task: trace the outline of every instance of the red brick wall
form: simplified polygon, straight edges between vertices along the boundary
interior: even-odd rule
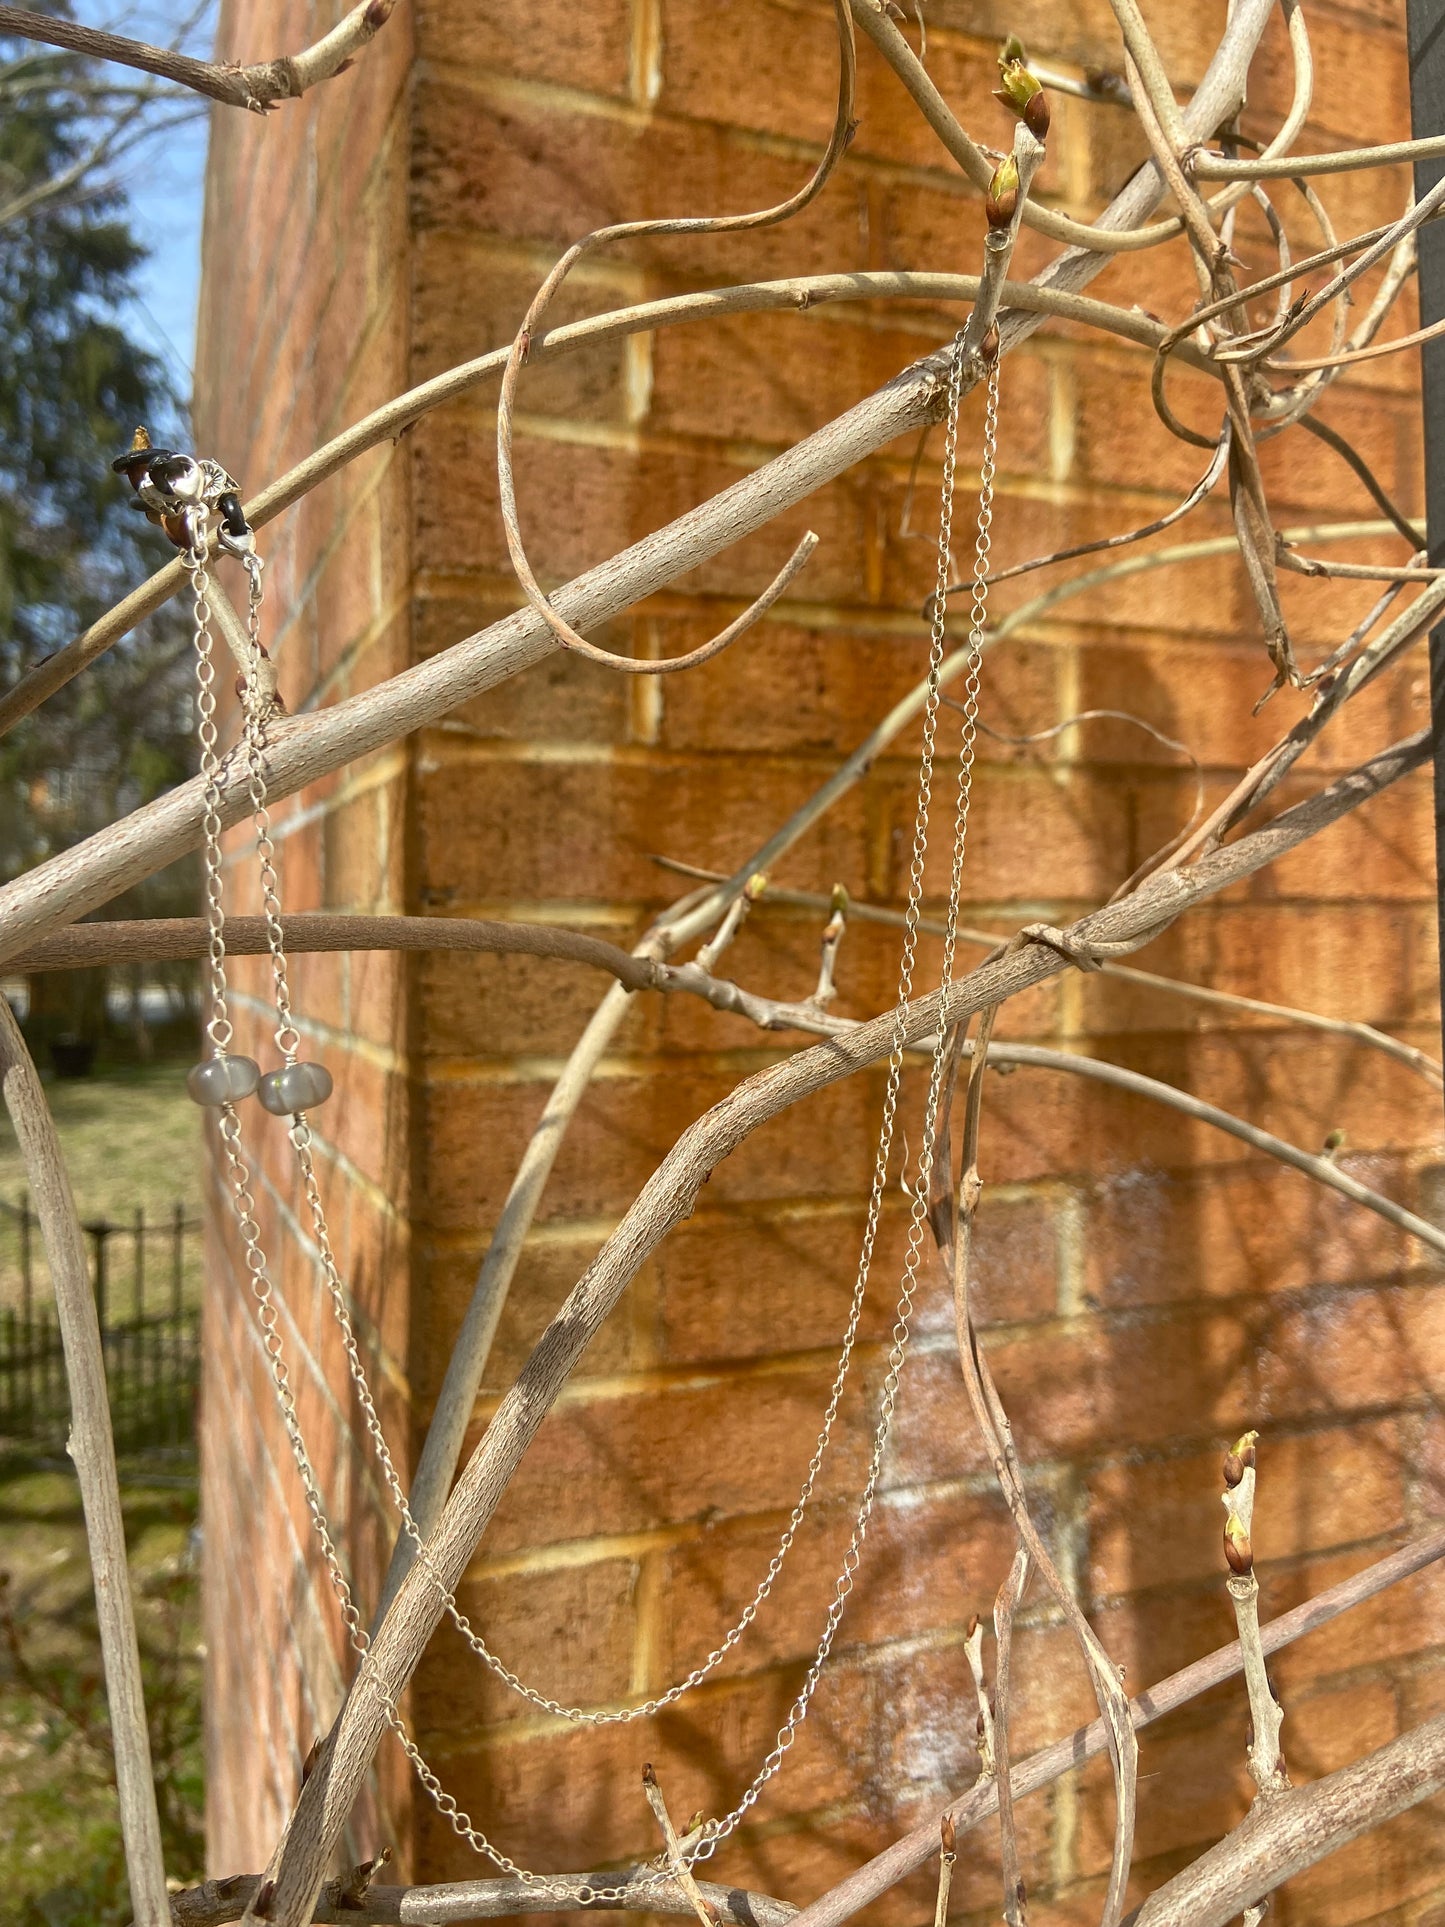
[[[410,293],[406,198],[412,46],[405,11],[345,81],[265,118],[218,112],[211,141],[197,384],[197,438],[252,490],[408,383]],[[334,1715],[349,1669],[336,1602],[315,1565],[316,1546],[277,1409],[234,1233],[224,1168],[213,1156],[202,1444],[208,1711],[208,1836],[217,1867],[263,1863],[296,1791],[300,1758]],[[290,975],[304,1051],[332,1069],[337,1093],[315,1120],[317,1166],[339,1259],[354,1288],[363,1340],[375,1355],[378,1398],[389,1417],[406,1411],[409,1301],[407,981],[393,957],[293,958]],[[389,446],[360,460],[264,532],[266,631],[290,713],[326,705],[393,674],[411,658],[409,482],[405,457]],[[248,1105],[244,1124],[298,1410],[366,1617],[388,1550],[374,1470],[350,1449],[354,1411],[336,1331],[318,1295],[285,1128]],[[284,900],[293,907],[401,910],[407,902],[409,751],[397,745],[273,810]],[[322,7],[250,6],[223,10],[220,52],[251,58],[332,23]],[[233,965],[240,1043],[265,1065],[276,1061],[268,966],[256,959]],[[228,841],[228,880],[237,908],[259,909],[252,841],[238,830]],[[388,1760],[381,1811],[357,1815],[361,1834],[403,1828],[409,1785]]]
[[[996,1082],[987,1108],[981,1282],[995,1364],[1042,1515],[1135,1687],[1228,1637],[1217,1550],[1219,1442],[1250,1423],[1266,1430],[1258,1545],[1270,1613],[1360,1565],[1440,1503],[1440,1293],[1419,1252],[1369,1216],[1166,1110],[1030,1070]],[[560,247],[601,221],[767,204],[802,181],[830,125],[836,61],[825,0],[418,1],[338,84],[260,123],[221,123],[211,180],[203,439],[255,483],[392,390],[504,341]],[[613,646],[661,656],[698,643],[762,586],[805,525],[824,542],[790,600],[746,642],[699,672],[654,683],[550,661],[284,812],[290,901],[549,919],[628,943],[680,889],[653,854],[730,871],[923,671],[930,544],[899,535],[914,447],[893,447],[609,630]],[[471,1568],[462,1597],[508,1662],[555,1694],[591,1705],[653,1694],[706,1655],[753,1589],[804,1475],[846,1311],[881,1091],[875,1075],[771,1124],[716,1173],[698,1209],[634,1283],[540,1435]],[[409,1396],[415,1444],[523,1142],[603,986],[570,966],[443,956],[298,966],[296,1001],[341,1079],[322,1176],[398,1414]],[[812,1718],[753,1829],[718,1861],[727,1878],[805,1899],[974,1772],[962,1629],[1004,1577],[1009,1539],[967,1419],[944,1296],[928,1282],[866,1561]],[[664,331],[525,374],[519,407],[520,512],[539,574],[558,582],[731,481],[946,338],[951,313],[881,304]],[[885,1361],[904,1202],[893,1192],[860,1364],[810,1522],[757,1632],[700,1692],[651,1726],[576,1732],[500,1692],[444,1633],[420,1673],[412,1710],[426,1750],[464,1807],[532,1865],[582,1867],[655,1846],[636,1776],[650,1757],[678,1814],[732,1805],[796,1693],[847,1531]],[[326,702],[516,606],[495,507],[493,390],[479,389],[331,484],[266,534],[289,704]],[[262,1859],[311,1731],[334,1704],[335,1615],[307,1605],[305,1523],[218,1232],[206,1438],[214,1861]],[[1176,929],[1142,960],[1161,972],[1381,1023],[1433,1049],[1437,1034],[1429,791],[1422,778]],[[1439,1093],[1359,1046],[1073,974],[1009,1007],[1005,1034],[1090,1050],[1174,1081],[1310,1147],[1343,1127],[1349,1167],[1421,1210],[1439,1209]],[[1019,734],[1089,707],[1125,708],[1196,749],[1212,796],[1284,726],[1292,698],[1250,716],[1268,673],[1241,570],[1223,555],[1061,602],[989,656],[984,717]],[[976,264],[980,209],[864,44],[858,141],[826,195],[784,230],[624,246],[584,264],[558,306],[567,316],[714,282],[813,271]],[[509,1302],[470,1439],[569,1286],[678,1131],[780,1043],[680,997],[634,1005],[565,1143]],[[1192,778],[1141,731],[1102,722],[1028,752],[983,739],[967,879],[969,921],[1004,930],[1093,905],[1189,815]],[[1003,563],[1152,519],[1204,465],[1154,418],[1147,356],[1110,340],[1053,327],[1005,365],[995,554]],[[1425,1577],[1280,1660],[1290,1765],[1307,1778],[1381,1742],[1439,1702],[1438,1583]],[[1147,1881],[1199,1848],[1243,1811],[1243,1697],[1231,1688],[1144,1740],[1139,1857]],[[1054,66],[1118,61],[1107,6],[929,4],[929,69],[980,136],[1005,138],[987,91],[997,38],[1013,29]],[[906,886],[916,744],[902,740],[779,868],[777,881],[899,903]],[[1398,135],[1406,123],[1401,9],[1321,3],[1309,9],[1318,75],[1307,146]],[[294,1300],[302,1384],[370,1600],[380,1544],[371,1468],[338,1454],[349,1405],[312,1282],[280,1216],[290,1179],[275,1155],[270,1226]],[[1419,1814],[1344,1855],[1281,1906],[1289,1919],[1412,1921],[1445,1880],[1445,1859]],[[1030,1891],[1088,1910],[1108,1861],[1108,1783],[1091,1772],[1022,1809]],[[1414,359],[1371,363],[1323,404],[1406,505],[1421,509]],[[1142,151],[1124,114],[1059,97],[1044,191],[1076,214],[1096,210]],[[1092,1710],[1068,1637],[1037,1604],[1020,1650],[1015,1745],[1028,1750]],[[357,1846],[391,1841],[416,1877],[482,1872],[389,1758]],[[1333,457],[1296,437],[1266,445],[1266,476],[1283,526],[1375,513]],[[820,917],[765,905],[728,957],[749,987],[795,997],[812,987]],[[1350,764],[1424,715],[1423,663],[1368,694],[1300,781]],[[863,1015],[892,998],[897,935],[854,923],[842,953],[840,1009]],[[1119,263],[1094,291],[1175,315],[1194,284],[1178,248]],[[1335,641],[1374,597],[1289,579],[1285,594],[1306,653]],[[1151,9],[1176,81],[1198,78],[1223,10]],[[1406,182],[1385,172],[1320,187],[1341,232],[1385,218]],[[1273,126],[1289,101],[1286,43],[1276,25],[1253,79],[1249,125]],[[995,1912],[994,1848],[982,1835],[959,1866],[957,1909]],[[226,1631],[240,1612],[268,1629],[253,1677]],[[1212,430],[1213,394],[1177,376],[1177,406]],[[931,527],[937,447],[923,465],[913,526]],[[928,1914],[926,1880],[887,1903],[889,1920]],[[1225,534],[1227,511],[1211,503],[1177,537]],[[916,1148],[921,1084],[910,1075],[903,1113]],[[1240,251],[1264,263],[1259,223],[1241,219]],[[961,437],[972,464],[982,415],[974,398]],[[1299,253],[1312,233],[1282,194]]]

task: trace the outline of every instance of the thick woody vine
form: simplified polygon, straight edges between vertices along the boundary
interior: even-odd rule
[[[1014,577],[1097,551],[1100,563],[986,623],[978,583],[968,643],[950,649],[947,491],[933,595],[931,669],[790,819],[723,878],[700,876],[628,954],[578,933],[411,918],[287,918],[290,949],[463,947],[569,958],[614,979],[553,1092],[547,1132],[524,1147],[409,1491],[392,1464],[368,1393],[362,1407],[404,1524],[369,1640],[355,1611],[359,1663],[339,1718],[308,1760],[293,1816],[268,1868],[167,1897],[149,1775],[99,1344],[60,1147],[18,1029],[0,1009],[0,1076],[27,1158],[57,1287],[101,1619],[132,1900],[143,1927],[178,1921],[429,1918],[427,1890],[385,1887],[380,1861],[327,1880],[339,1831],[429,1638],[527,1445],[599,1325],[717,1164],[770,1116],[871,1065],[924,1050],[933,1064],[910,1208],[954,1305],[962,1381],[1016,1532],[1015,1556],[998,1578],[991,1670],[982,1626],[967,1639],[981,1749],[977,1784],[803,1912],[809,1927],[835,1927],[936,1855],[942,1927],[961,1835],[997,1816],[1008,1927],[1024,1927],[1029,1904],[1016,1803],[1090,1756],[1110,1758],[1117,1813],[1103,1927],[1118,1927],[1131,1868],[1137,1727],[1242,1672],[1256,1797],[1243,1826],[1145,1900],[1139,1921],[1259,1919],[1280,1881],[1445,1783],[1445,1720],[1438,1718],[1310,1788],[1290,1786],[1266,1655],[1445,1554],[1445,1532],[1421,1539],[1279,1620],[1261,1625],[1253,1564],[1259,1440],[1248,1433],[1224,1457],[1225,1557],[1239,1640],[1131,1701],[1037,1522],[970,1298],[974,1219],[986,1205],[988,1067],[1014,1063],[1109,1080],[1232,1133],[1438,1251],[1445,1234],[1337,1164],[1123,1066],[994,1041],[995,1013],[1019,991],[1069,969],[1102,970],[1184,997],[1260,1007],[1218,987],[1175,983],[1124,961],[1200,902],[1301,845],[1421,765],[1424,734],[1383,749],[1273,817],[1263,806],[1358,694],[1399,667],[1445,607],[1445,574],[1427,566],[1418,529],[1353,447],[1312,413],[1341,370],[1429,337],[1382,333],[1413,273],[1416,230],[1445,207],[1445,184],[1368,234],[1339,237],[1311,183],[1316,175],[1445,155],[1445,136],[1315,157],[1293,151],[1309,114],[1314,61],[1305,7],[1282,0],[1294,82],[1289,109],[1263,145],[1247,141],[1237,125],[1252,59],[1276,0],[1238,0],[1206,75],[1181,106],[1135,0],[1111,0],[1122,42],[1119,74],[1074,81],[1011,41],[1001,50],[998,101],[1015,119],[1010,152],[989,149],[945,101],[892,9],[878,0],[833,0],[840,75],[832,133],[808,179],[776,208],[618,225],[581,238],[547,276],[511,344],[395,398],[247,500],[220,489],[211,520],[185,522],[182,557],[0,697],[0,730],[11,727],[188,582],[247,676],[247,724],[229,782],[219,761],[167,797],[0,890],[0,956],[33,967],[216,952],[216,915],[187,925],[72,925],[138,879],[254,812],[266,857],[264,806],[443,714],[561,647],[632,673],[678,673],[735,643],[784,596],[814,547],[809,536],[762,594],[702,647],[665,664],[611,658],[586,632],[738,540],[898,436],[944,423],[950,439],[961,395],[978,380],[1005,385],[1011,349],[1053,319],[1094,327],[1149,349],[1160,430],[1205,450],[1203,473],[1175,509],[1145,526],[1015,565]],[[781,897],[769,874],[894,740],[923,723],[919,822],[926,834],[934,730],[957,685],[970,750],[985,654],[1068,596],[1225,547],[1241,555],[1259,624],[1261,702],[1280,688],[1304,692],[1304,710],[1221,803],[1188,824],[1102,907],[1069,927],[974,933],[957,922],[971,764],[960,760],[945,946],[987,944],[984,962],[915,996],[912,948],[928,921],[910,897],[898,1006],[862,1024],[833,1015],[850,921],[891,914],[838,892],[821,900],[818,980],[791,1002],[762,998],[718,971],[742,919]],[[535,581],[516,510],[511,424],[526,366],[631,332],[863,298],[966,306],[955,341],[719,495],[550,595]],[[526,608],[364,694],[304,718],[278,716],[252,604],[238,617],[210,563],[408,422],[499,377],[497,454],[505,535]],[[542,1337],[453,1487],[464,1431],[521,1247],[567,1124],[633,995],[688,994],[764,1028],[824,1038],[745,1080],[676,1142]],[[828,189],[855,130],[856,27],[984,201],[977,271],[821,275],[709,290],[545,330],[547,307],[577,258],[622,237],[733,232],[783,222]],[[656,1817],[662,1852],[650,1867],[484,1879],[448,1889],[448,1919],[612,1905],[777,1927],[796,1913],[787,1900],[698,1881],[692,1867],[731,1827],[676,1828],[655,1775],[639,1761],[639,1797]],[[301,53],[239,65],[157,65],[157,50],[5,6],[0,28],[164,74],[226,105],[264,111],[345,73],[392,10],[373,0]],[[1010,1743],[1015,1619],[1035,1579],[1074,1636],[1101,1713],[1092,1727],[1029,1760],[1014,1760]],[[1091,225],[1040,203],[1031,190],[1059,85],[1106,113],[1132,112],[1152,156]],[[1379,519],[1277,528],[1257,453],[1260,443],[1285,431],[1303,434],[1366,485]],[[1184,236],[1195,282],[1163,320],[1082,293],[1111,258]],[[1302,662],[1280,584],[1288,573],[1379,583],[1375,606],[1317,662]],[[1373,1028],[1273,1005],[1275,1018],[1366,1044],[1439,1087],[1440,1065]],[[270,1107],[287,1116],[322,1251],[329,1253],[304,1118],[322,1083],[292,1077]],[[1228,495],[1233,535],[1143,551],[1134,545],[1179,524],[1219,490]],[[279,900],[270,884],[266,918],[228,922],[227,948],[270,951],[287,1022]],[[1257,207],[1277,248],[1278,270],[1248,280],[1231,243],[1243,203]],[[1180,419],[1169,376],[1179,362],[1218,381],[1218,414],[1207,431]],[[1025,224],[1061,250],[1029,283],[1008,280],[1013,243]],[[1339,562],[1339,541],[1404,536],[1408,561]],[[818,1653],[821,1669],[861,1552],[868,1489]],[[326,1282],[360,1386],[366,1385],[345,1283],[332,1261]],[[1303,205],[1319,245],[1293,260],[1275,193]],[[916,1273],[906,1273],[875,1461],[885,1438]],[[199,1079],[202,1095],[242,1096],[223,1045]],[[1314,320],[1329,328],[1322,351],[1285,352]],[[1374,269],[1373,295],[1351,326],[1352,290]],[[134,460],[163,495],[175,473]],[[878,1170],[890,1178],[889,1112]],[[766,1762],[738,1817],[777,1767]]]

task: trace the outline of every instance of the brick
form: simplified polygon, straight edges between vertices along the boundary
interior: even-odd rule
[[[1084,1239],[1089,1295],[1100,1304],[1124,1307],[1206,1296],[1224,1298],[1331,1285],[1389,1282],[1418,1261],[1384,1220],[1279,1168],[1246,1165],[1192,1176],[1147,1168],[1125,1173],[1099,1187],[1090,1199]],[[1383,1159],[1376,1164],[1370,1179],[1394,1197],[1411,1197],[1409,1175]],[[1179,1245],[1179,1224],[1190,1224],[1190,1237],[1209,1258],[1203,1265],[1185,1261]]]
[[[491,1351],[481,1387],[482,1397],[498,1397],[510,1386],[538,1338],[600,1247],[602,1234],[557,1230],[541,1233],[527,1244],[508,1292],[506,1308]],[[419,1424],[424,1422],[441,1383],[452,1344],[476,1285],[485,1247],[480,1239],[459,1249],[421,1244],[411,1277],[428,1308],[426,1319],[417,1319],[410,1337],[410,1379]],[[645,1280],[635,1281],[585,1353],[575,1375],[577,1379],[605,1378],[644,1369],[653,1361],[647,1338],[652,1319]]]
[[[515,464],[519,519],[531,562],[545,584],[568,580],[705,501],[756,465],[755,452],[690,446],[681,457],[666,448],[630,449],[631,435],[608,446],[577,433],[562,441],[523,434],[518,435]],[[693,594],[742,598],[723,618],[729,621],[770,582],[809,527],[821,540],[800,585],[813,600],[860,600],[867,591],[862,565],[872,524],[873,477],[866,464],[752,535],[742,537],[690,576]],[[465,556],[468,568],[484,568],[510,582],[510,572],[496,502],[495,447],[490,421],[458,407],[418,424],[412,435],[415,498],[414,555],[419,569],[451,570],[457,565],[460,505],[465,504]],[[596,639],[617,648],[604,631]]]
[[[826,1398],[830,1375],[826,1365],[751,1380],[732,1374],[587,1399],[584,1395],[555,1409],[535,1439],[482,1544],[494,1553],[755,1511],[771,1513],[791,1507],[802,1482]],[[860,1489],[874,1419],[858,1411],[856,1402],[841,1415],[818,1488],[825,1495]],[[882,1367],[865,1358],[859,1377],[874,1402]],[[725,1455],[699,1449],[708,1437],[729,1441]],[[739,1401],[746,1395],[746,1421],[739,1420]]]
[[[560,249],[591,229],[622,220],[664,219],[701,209],[727,213],[774,206],[797,192],[809,176],[808,164],[743,141],[720,127],[689,127],[663,119],[584,113],[482,83],[467,88],[429,78],[418,87],[412,218],[420,229],[437,225],[497,232]],[[780,228],[621,242],[613,259],[654,264],[671,274],[758,280],[871,265],[860,253],[856,203],[836,190]]]
[[[678,1228],[656,1256],[662,1355],[670,1361],[711,1361],[837,1347],[855,1275],[863,1222],[861,1205],[827,1211],[712,1214]],[[974,1291],[984,1323],[1011,1322],[1049,1314],[1056,1300],[1058,1257],[1051,1209],[1044,1201],[1021,1199],[990,1204],[978,1221]],[[886,1205],[861,1331],[873,1340],[884,1336],[891,1324],[906,1231],[904,1203]],[[921,1332],[951,1331],[952,1308],[928,1288],[918,1307],[915,1328]],[[770,1310],[765,1324],[757,1316],[763,1280]]]
[[[881,1503],[870,1522],[861,1566],[841,1624],[840,1651],[943,1633],[960,1638],[971,1609],[985,1612],[1013,1554],[1012,1530],[1000,1499],[895,1495]],[[665,1554],[661,1581],[669,1607],[655,1637],[649,1686],[654,1691],[685,1676],[716,1646],[753,1596],[778,1545],[779,1525],[709,1525]],[[839,1501],[812,1508],[756,1626],[714,1676],[725,1677],[811,1657],[855,1517],[851,1503]]]
[[[566,1705],[611,1706],[626,1699],[631,1688],[637,1613],[638,1561],[614,1559],[492,1579],[468,1579],[459,1590],[458,1604],[504,1664],[520,1665],[525,1682]],[[448,1617],[439,1628],[411,1696],[414,1721],[423,1746],[463,1744],[480,1723],[490,1726],[537,1716],[529,1703],[488,1671]],[[540,1665],[533,1657],[541,1646],[548,1656]]]
[[[426,0],[417,9],[414,28],[419,55],[448,69],[481,68],[523,79],[615,96],[627,95],[632,33],[631,10],[626,0],[605,0],[539,34],[535,17],[523,0],[506,0],[483,17],[476,12],[456,12]]]

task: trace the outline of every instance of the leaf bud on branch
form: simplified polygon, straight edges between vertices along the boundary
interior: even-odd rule
[[[1048,97],[1036,75],[1027,67],[1025,51],[1017,36],[1010,36],[1000,53],[998,63],[1001,79],[1000,88],[994,91],[994,98],[1024,121],[1036,138],[1044,140],[1051,122]]]

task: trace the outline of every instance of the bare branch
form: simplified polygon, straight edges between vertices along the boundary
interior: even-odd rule
[[[764,593],[713,638],[681,656],[661,661],[623,657],[588,641],[565,618],[544,593],[528,560],[519,525],[513,464],[513,421],[520,371],[548,307],[574,265],[587,254],[619,240],[680,235],[722,235],[781,225],[808,207],[825,186],[852,137],[856,74],[854,38],[847,0],[833,0],[839,51],[838,96],[833,128],[821,159],[804,185],[782,203],[742,215],[654,220],[616,224],[593,231],[571,246],[551,269],[523,318],[509,350],[502,375],[496,421],[497,468],[501,519],[513,571],[528,603],[563,648],[617,671],[649,676],[679,672],[712,659],[736,641],[766,613],[805,566],[818,542],[810,530]]]
[[[1248,1758],[1258,1797],[1267,1799],[1290,1786],[1278,1737],[1284,1716],[1266,1672],[1258,1618],[1259,1585],[1254,1571],[1253,1518],[1257,1470],[1257,1431],[1246,1432],[1225,1457],[1222,1501],[1225,1509],[1224,1547],[1229,1571],[1227,1586],[1235,1610],[1251,1717]]]
[[[1445,1556],[1445,1529],[1443,1525],[1263,1626],[1261,1635],[1264,1654],[1273,1654]],[[922,1866],[937,1849],[939,1817],[931,1816],[797,1915],[801,1927],[840,1927]],[[1129,1703],[1132,1722],[1138,1731],[1242,1672],[1243,1658],[1237,1641],[1223,1647],[1152,1686]],[[1103,1753],[1107,1744],[1104,1721],[1097,1720],[1021,1762],[1014,1772],[1014,1788],[1020,1798],[1036,1792]],[[947,1805],[960,1835],[980,1825],[996,1812],[996,1787],[984,1781]]]
[[[101,1337],[85,1248],[61,1148],[40,1081],[7,1000],[0,995],[0,1087],[19,1143],[47,1254],[63,1347],[71,1410],[68,1450],[76,1469],[84,1513],[109,1708],[123,1840],[136,1927],[168,1927],[169,1908]]]
[[[59,15],[37,13],[7,5],[0,6],[0,32],[54,46],[82,55],[145,71],[230,106],[264,112],[343,71],[390,17],[395,0],[363,0],[321,39],[296,54],[248,65],[203,61],[169,48],[162,48],[75,23]]]
[[[544,1884],[510,1878],[484,1879],[427,1886],[370,1886],[360,1905],[342,1905],[336,1890],[340,1883],[330,1881],[323,1889],[311,1919],[335,1927],[448,1927],[451,1923],[585,1911],[634,1911],[640,1914],[693,1917],[693,1903],[675,1882],[657,1881],[655,1869],[642,1867],[618,1872],[549,1875]],[[253,1874],[212,1880],[171,1897],[172,1927],[220,1927],[241,1917],[262,1886],[262,1876]],[[709,1882],[699,1882],[701,1894],[727,1927],[786,1927],[798,1910],[789,1903],[763,1894]],[[622,1886],[646,1878],[647,1886],[634,1897],[613,1901],[593,1898],[596,1889]]]
[[[1445,1071],[1435,1058],[1375,1027],[1356,1020],[1334,1018],[1293,1006],[1286,1006],[1107,960],[1100,963],[1099,972],[1147,988],[1228,1009],[1234,1009],[1341,1036],[1383,1052],[1438,1086],[1445,1085]],[[819,893],[770,884],[766,896],[775,903],[825,909],[830,901]],[[903,913],[856,898],[849,898],[850,914],[860,920],[902,927]],[[957,939],[993,950],[1010,941],[1009,933],[958,926]],[[710,880],[721,874],[659,858],[665,867]],[[937,919],[919,918],[919,931],[943,935],[946,927]]]
[[[1151,1896],[1131,1918],[1130,1927],[1226,1927],[1256,1897],[1445,1787],[1445,1714],[1440,1714],[1349,1767],[1255,1807],[1240,1827]]]
[[[1343,173],[1392,166],[1445,156],[1445,136],[1435,136],[1362,148],[1344,149],[1322,154],[1264,158],[1250,160],[1198,151],[1190,159],[1190,169],[1197,179],[1250,180]]]
[[[548,957],[606,970],[630,991],[662,987],[663,978],[654,964],[601,939],[549,925],[442,917],[378,916],[303,912],[286,915],[286,949],[298,953],[455,950]],[[146,961],[171,961],[205,956],[208,930],[201,917],[73,924],[11,960],[11,969],[24,973]],[[225,927],[227,952],[234,955],[264,955],[269,949],[264,917],[228,916]]]
[[[978,276],[913,272],[858,272],[743,284],[644,303],[558,327],[530,344],[529,365],[639,332],[749,312],[806,313],[818,305],[877,299],[973,303],[981,286]],[[465,394],[504,370],[510,349],[500,349],[450,369],[378,408],[258,492],[244,507],[253,529],[262,527],[359,456],[396,438],[428,412]],[[73,642],[62,647],[0,696],[0,735],[8,730],[184,587],[187,578],[179,561],[160,569]],[[1002,296],[1006,308],[1093,325],[1149,347],[1158,347],[1168,332],[1152,318],[1065,290],[1031,283],[1006,283]],[[1208,370],[1207,359],[1185,347],[1179,357]]]

